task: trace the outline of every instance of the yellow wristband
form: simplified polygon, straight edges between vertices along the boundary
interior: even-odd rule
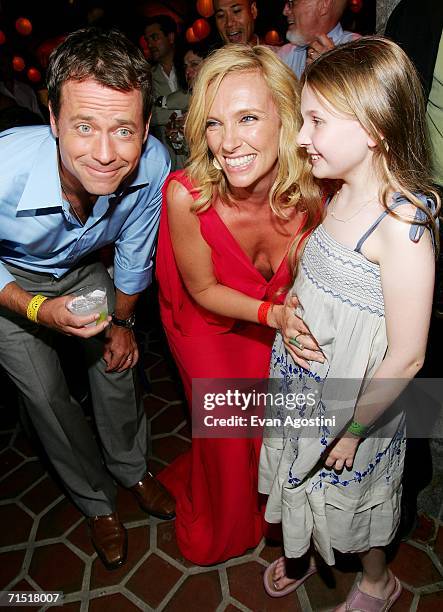
[[[48,298],[40,294],[37,294],[32,298],[28,304],[26,314],[28,319],[36,323],[38,322],[37,317],[38,311],[41,305],[41,304]]]

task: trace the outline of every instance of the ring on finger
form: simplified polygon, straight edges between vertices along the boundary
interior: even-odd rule
[[[304,345],[300,342],[299,342],[297,338],[301,335],[304,335],[302,334],[298,334],[296,337],[292,338],[289,339],[289,343],[297,348],[301,351],[305,350],[304,349]]]
[[[127,361],[132,361],[132,357],[130,356],[128,356],[127,359]]]

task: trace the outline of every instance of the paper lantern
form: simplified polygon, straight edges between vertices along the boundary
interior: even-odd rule
[[[139,42],[139,45],[142,50],[143,54],[146,59],[149,59],[150,55],[150,51],[149,49],[145,38],[144,35],[141,35],[138,42]]]
[[[14,56],[12,60],[13,69],[18,72],[24,70],[25,66],[25,62],[23,58],[19,56]]]
[[[186,37],[187,42],[192,44],[198,42],[198,38],[196,36],[194,32],[193,27],[189,27],[186,31],[185,37]]]
[[[269,45],[276,45],[280,44],[281,41],[279,33],[275,30],[271,30],[266,33],[265,38],[265,43]]]
[[[203,17],[207,18],[211,17],[214,13],[213,0],[198,0],[196,6],[197,12]]]
[[[16,29],[18,33],[24,36],[30,35],[32,31],[32,25],[29,19],[22,17],[21,17],[16,20],[15,25]]]
[[[362,8],[362,4],[363,4],[362,0],[350,0],[349,5],[351,12],[356,13],[360,12],[360,11]]]
[[[0,30],[0,45],[5,43],[6,41],[6,37],[3,31]]]
[[[30,81],[34,83],[38,83],[41,79],[41,75],[40,71],[36,68],[34,67],[30,67],[27,72],[27,76]]]
[[[49,60],[49,57],[53,50],[61,44],[65,39],[65,35],[60,35],[54,38],[46,40],[37,47],[36,52],[37,57],[40,64],[43,68],[47,68]]]
[[[201,18],[202,19],[197,19],[194,23],[192,27],[194,33],[198,41],[202,40],[208,36],[210,32],[210,25],[205,19]]]

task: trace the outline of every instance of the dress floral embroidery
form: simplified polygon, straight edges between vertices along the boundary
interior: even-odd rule
[[[308,240],[293,291],[299,300],[298,314],[303,318],[327,357],[324,364],[312,362],[308,371],[297,366],[286,351],[281,334],[277,334],[272,353],[270,372],[272,391],[292,396],[313,394],[315,401],[305,401],[290,411],[299,420],[317,419],[317,425],[296,427],[284,424],[288,411],[281,407],[268,409],[268,416],[280,418],[281,426],[266,429],[261,453],[259,490],[269,495],[265,518],[271,523],[282,522],[286,557],[299,557],[308,550],[312,537],[316,547],[328,564],[334,564],[334,549],[344,552],[359,552],[374,546],[384,546],[394,538],[400,515],[401,482],[405,445],[404,414],[398,414],[373,436],[366,438],[358,448],[352,468],[338,473],[325,467],[322,454],[352,417],[357,398],[380,364],[387,348],[384,306],[379,267],[365,258],[357,249],[353,250],[337,242],[320,225]],[[333,415],[337,416],[335,426],[325,420]]]

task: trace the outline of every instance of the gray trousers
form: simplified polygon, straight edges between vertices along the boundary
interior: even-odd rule
[[[76,338],[81,344],[85,355],[95,420],[102,452],[95,439],[81,407],[70,394],[54,345],[57,332],[36,324],[13,312],[0,307],[0,363],[19,389],[30,417],[49,457],[75,503],[86,516],[109,514],[115,510],[116,486],[111,475],[124,486],[131,486],[140,480],[146,472],[146,419],[140,399],[137,394],[133,369],[121,373],[105,373],[106,364],[103,358],[104,334],[87,339]],[[114,285],[102,263],[93,263],[76,268],[60,279],[54,279],[51,275],[28,272],[15,267],[7,266],[21,287],[33,294],[40,293],[48,297],[66,295],[86,285],[106,285],[108,292],[109,312],[114,308]]]

